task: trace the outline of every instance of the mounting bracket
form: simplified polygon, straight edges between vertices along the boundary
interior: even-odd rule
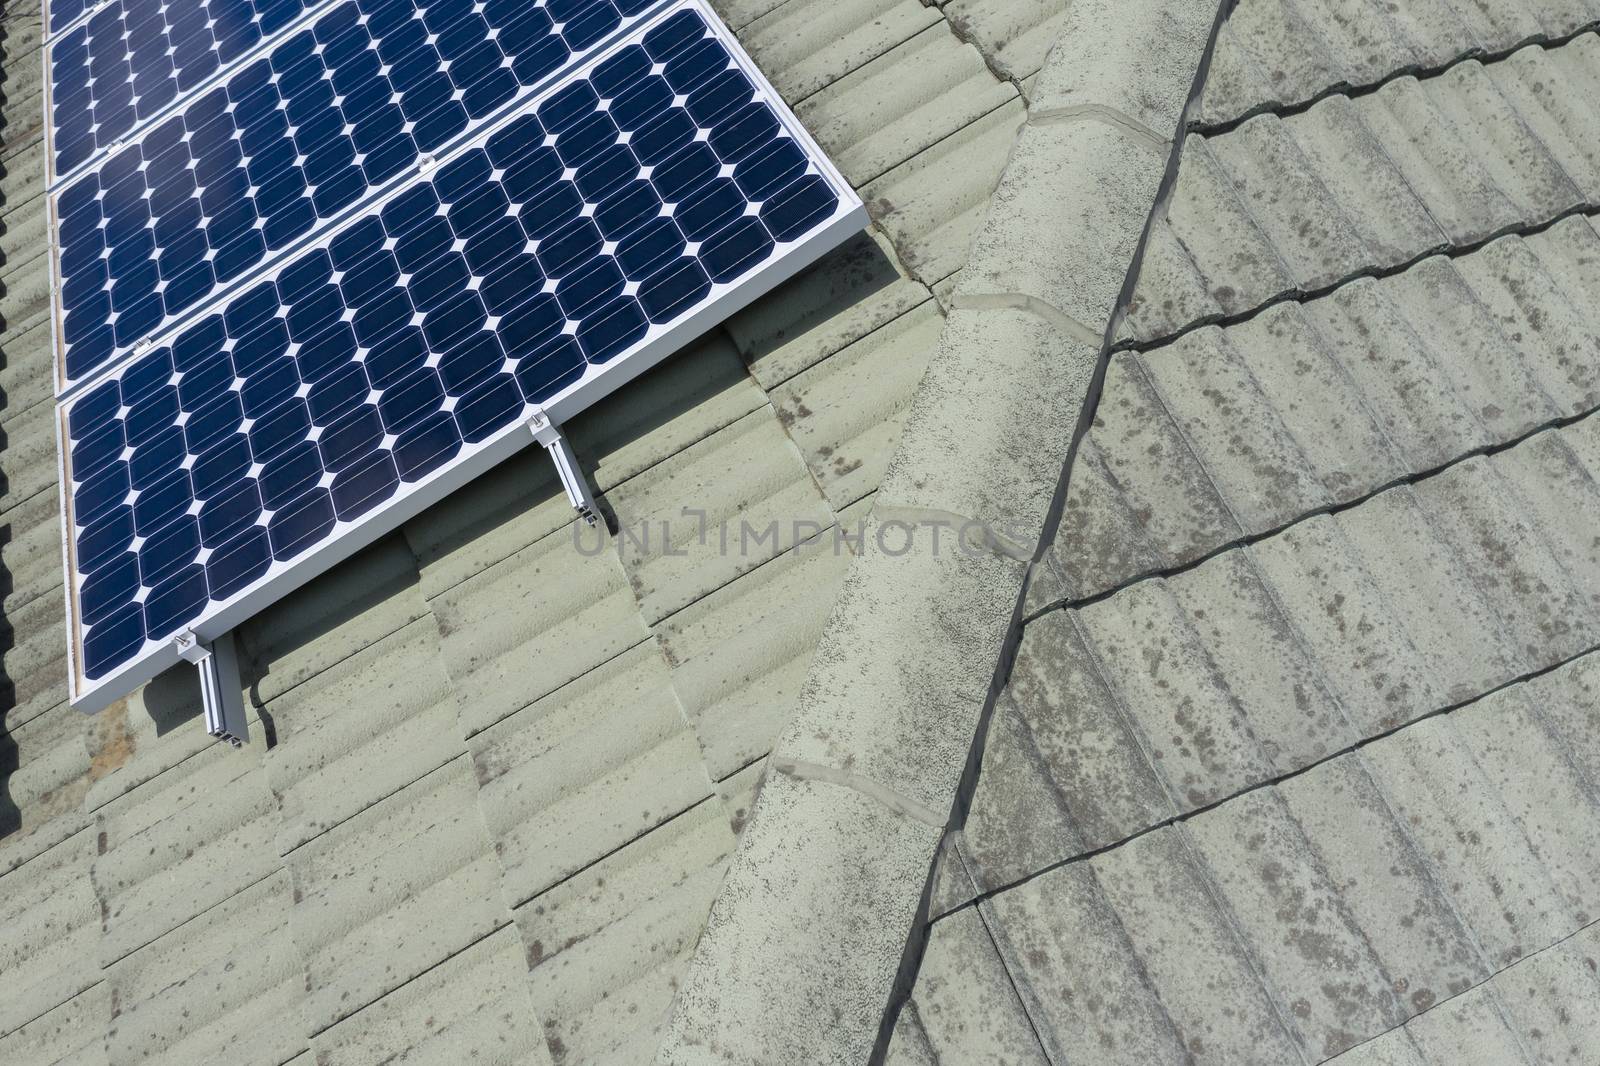
[[[528,427],[535,439],[546,448],[554,463],[563,486],[576,512],[592,527],[598,523],[598,511],[593,491],[579,465],[576,456],[560,427],[553,424],[541,409],[529,418]]]
[[[192,630],[186,630],[174,637],[174,645],[180,657],[194,664],[198,670],[206,724],[208,734],[239,748],[249,739],[236,652],[231,632],[223,634],[209,644],[202,642]]]

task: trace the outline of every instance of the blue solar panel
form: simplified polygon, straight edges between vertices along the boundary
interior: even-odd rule
[[[44,9],[47,14],[47,36],[53,36],[69,28],[93,6],[94,0],[45,0]]]
[[[309,578],[305,565],[391,526],[530,437],[524,426],[536,411],[585,406],[801,267],[865,223],[860,203],[711,16],[685,1],[569,75],[522,112],[474,138],[424,176],[416,177],[75,396],[63,409],[62,444],[69,485],[70,572],[80,691],[126,679],[170,649],[173,635],[252,601],[286,574]]]
[[[69,174],[202,83],[322,0],[173,0],[160,4],[144,0],[115,0],[51,44],[47,54],[53,121],[50,140],[53,177]]]
[[[358,202],[514,99],[527,87],[539,84],[650,6],[643,0],[489,0],[479,5],[452,0],[353,0],[334,8],[184,107],[61,191],[55,201],[60,289],[57,302],[63,386],[81,380],[147,336]]]

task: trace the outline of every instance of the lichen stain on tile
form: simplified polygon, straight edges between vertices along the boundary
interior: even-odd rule
[[[106,777],[125,766],[132,759],[136,746],[136,738],[128,726],[128,700],[123,697],[98,715],[91,728],[90,741],[90,767],[84,782],[85,787]]]

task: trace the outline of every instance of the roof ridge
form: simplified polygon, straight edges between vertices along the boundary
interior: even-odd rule
[[[768,775],[677,997],[658,1064],[879,1061],[919,962],[933,860],[945,830],[960,822],[990,708],[1007,675],[1024,614],[1025,590],[1061,519],[1072,461],[1094,413],[1113,338],[1132,293],[1150,228],[1174,186],[1185,129],[1200,97],[1217,33],[1232,3],[1088,0],[1075,5],[1036,83],[1030,110],[1059,120],[1023,125],[958,285],[952,310],[881,489],[879,506],[824,632],[793,719],[775,748]],[[945,818],[942,826],[905,814],[911,808]],[[1174,130],[1172,138],[1153,145],[1151,130]],[[786,765],[806,765],[804,776],[783,772]]]

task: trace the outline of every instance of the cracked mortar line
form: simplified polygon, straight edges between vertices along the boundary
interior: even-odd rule
[[[942,816],[923,804],[865,776],[822,764],[784,758],[774,754],[770,761],[771,767],[797,780],[825,782],[856,791],[876,801],[896,813],[937,829],[945,829],[949,823],[948,817]]]

